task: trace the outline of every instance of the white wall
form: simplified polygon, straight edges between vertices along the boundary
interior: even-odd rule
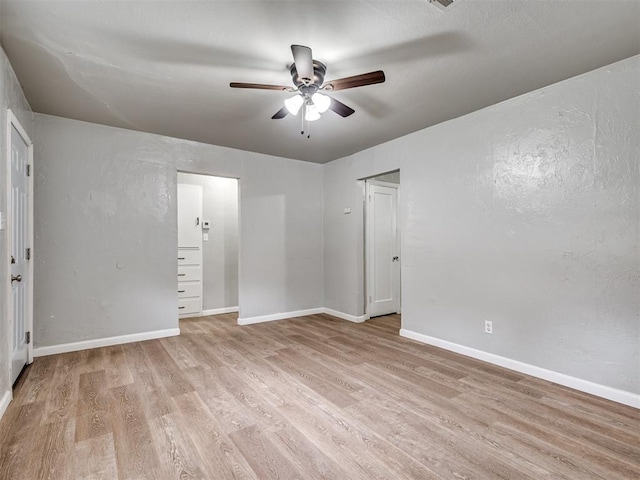
[[[33,138],[32,113],[4,51],[0,47],[0,210],[4,219],[8,219],[7,188],[6,182],[7,174],[7,109],[11,109],[31,138]],[[11,365],[9,361],[10,353],[9,339],[10,325],[10,320],[5,300],[6,292],[9,287],[10,267],[7,261],[7,250],[8,246],[7,229],[0,230],[0,353],[0,409],[1,411],[3,395],[11,389],[10,371]]]
[[[210,221],[210,229],[202,231],[208,235],[208,240],[202,242],[203,258],[203,310],[210,310],[224,309],[238,306],[238,229],[239,225],[238,212],[238,179],[183,173],[178,173],[178,183],[182,183],[202,186],[203,190],[203,220]]]
[[[639,202],[640,57],[635,57],[548,87],[325,165],[325,306],[356,316],[363,315],[362,222],[362,194],[357,179],[400,168],[402,180],[402,327],[408,331],[482,351],[626,392],[640,393],[640,275]],[[493,320],[494,335],[483,334],[484,320]],[[352,215],[342,215],[343,207],[352,207]]]
[[[114,336],[177,328],[176,272],[177,226],[176,200],[177,170],[240,178],[240,256],[239,301],[243,318],[322,307],[323,302],[322,225],[322,166],[313,164],[49,116],[35,114],[35,158],[39,165],[35,179],[36,237],[35,293],[35,345],[42,347]]]

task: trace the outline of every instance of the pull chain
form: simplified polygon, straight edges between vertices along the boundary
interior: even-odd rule
[[[306,102],[303,106],[301,113],[302,113],[301,118],[301,130],[300,132],[303,136],[305,133],[305,127],[304,129],[305,124],[305,120],[307,107]],[[310,139],[310,124],[307,120],[307,138]]]

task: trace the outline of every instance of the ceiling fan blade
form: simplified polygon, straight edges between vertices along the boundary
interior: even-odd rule
[[[288,111],[286,107],[283,107],[270,118],[275,119],[281,119],[287,116],[288,115]]]
[[[329,108],[340,116],[345,117],[349,116],[355,112],[352,108],[333,98],[331,98],[331,102]]]
[[[235,82],[231,82],[230,85],[231,88],[239,88],[254,89],[273,90],[284,91],[291,90],[291,87],[274,85],[261,84],[249,83]]]
[[[312,52],[309,47],[298,45],[291,45],[291,48],[298,77],[303,80],[307,79],[311,82],[314,78],[314,74]]]
[[[385,82],[385,75],[383,71],[379,70],[372,72],[343,78],[326,82],[322,88],[330,86],[332,87],[326,89],[329,91],[335,91],[381,83]]]

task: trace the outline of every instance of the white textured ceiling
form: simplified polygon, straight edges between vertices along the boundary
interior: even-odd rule
[[[201,1],[1,1],[0,38],[34,111],[48,114],[309,161],[323,163],[636,54],[640,53],[640,0],[462,0],[444,13],[425,0]],[[312,125],[310,140],[300,135],[299,117],[270,120],[289,94],[273,91],[230,89],[229,81],[290,85],[291,43],[311,46],[315,58],[328,66],[326,80],[382,69],[386,74],[386,83],[332,93],[357,112],[344,119],[330,111]]]

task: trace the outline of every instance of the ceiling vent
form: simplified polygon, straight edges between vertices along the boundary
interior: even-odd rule
[[[450,10],[453,6],[457,5],[462,0],[428,0],[430,4],[431,4],[437,7],[442,11],[446,11]]]

